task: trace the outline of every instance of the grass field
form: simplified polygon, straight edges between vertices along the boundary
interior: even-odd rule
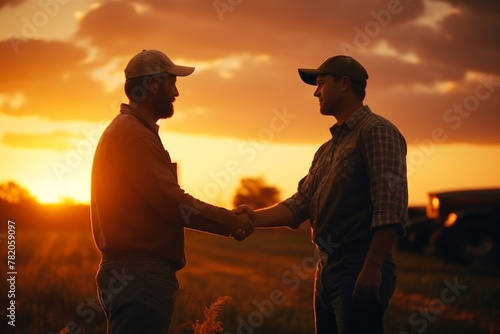
[[[257,231],[254,236],[243,242],[188,231],[186,237],[187,266],[178,275],[182,290],[173,319],[171,333],[184,323],[202,319],[203,304],[209,305],[223,295],[231,298],[221,308],[218,319],[223,323],[224,333],[313,333],[313,318],[312,301],[314,274],[314,249],[309,240],[309,230],[290,231],[284,230]],[[105,333],[105,320],[96,300],[94,277],[100,257],[94,248],[89,231],[26,231],[21,228],[17,232],[16,264],[17,268],[16,297],[16,327],[8,326],[5,312],[8,302],[4,277],[1,290],[0,333],[58,333],[63,327],[69,327],[69,333]],[[446,264],[431,255],[395,252],[395,257],[398,268],[398,287],[387,311],[385,320],[387,333],[500,333],[500,268],[482,267],[463,267]],[[1,268],[3,275],[7,272],[5,238],[1,245],[3,255]]]

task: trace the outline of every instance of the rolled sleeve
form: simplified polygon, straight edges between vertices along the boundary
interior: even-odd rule
[[[400,235],[404,235],[407,217],[408,197],[406,163],[406,143],[402,135],[394,128],[387,125],[379,125],[372,128],[365,139],[365,147],[366,161],[368,172],[370,179],[370,194],[373,207],[373,216],[371,224],[371,228],[376,228],[391,225],[395,225]]]
[[[301,224],[303,222],[309,218],[309,205],[310,201],[307,195],[307,175],[299,182],[298,191],[291,197],[279,203],[284,205],[291,211],[295,218],[292,224],[286,226],[292,229],[297,229]]]

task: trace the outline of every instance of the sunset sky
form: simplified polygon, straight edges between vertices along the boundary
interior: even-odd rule
[[[179,164],[180,184],[188,192],[206,201],[229,207],[240,178],[262,176],[268,184],[279,187],[283,199],[293,194],[300,179],[306,174],[315,151],[330,136],[328,128],[335,123],[335,118],[319,115],[319,101],[313,96],[314,88],[303,83],[296,72],[299,67],[316,68],[328,57],[339,54],[351,55],[364,65],[370,75],[365,102],[374,112],[391,120],[405,136],[408,144],[408,165],[410,204],[424,204],[429,191],[479,187],[500,187],[500,2],[483,0],[400,0],[279,1],[261,0],[151,0],[136,1],[0,0],[0,183],[13,180],[25,187],[42,202],[56,202],[69,196],[79,202],[89,202],[90,174],[94,150],[101,133],[118,111],[119,104],[126,101],[123,91],[124,67],[130,58],[143,49],[160,49],[176,63],[197,67],[193,75],[178,79],[178,97],[173,118],[160,121],[160,133],[165,147]]]

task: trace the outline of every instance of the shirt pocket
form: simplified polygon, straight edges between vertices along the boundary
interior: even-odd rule
[[[317,189],[320,184],[322,183],[324,178],[327,173],[329,167],[326,161],[320,160],[312,167],[308,175],[308,177],[306,181],[307,182],[309,187],[313,189]]]
[[[356,148],[348,148],[344,149],[336,155],[335,154],[332,169],[334,180],[341,181],[346,180],[354,176],[355,170],[358,160],[359,155]]]

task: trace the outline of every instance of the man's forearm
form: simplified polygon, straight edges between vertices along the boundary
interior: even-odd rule
[[[392,226],[387,226],[376,229],[373,234],[373,238],[364,263],[364,267],[380,270],[385,260],[390,253],[393,245],[398,236],[396,227]]]
[[[294,222],[295,218],[293,214],[284,204],[278,204],[264,209],[260,209],[255,211],[256,219],[254,224],[256,228],[267,228],[287,226],[291,225]]]

